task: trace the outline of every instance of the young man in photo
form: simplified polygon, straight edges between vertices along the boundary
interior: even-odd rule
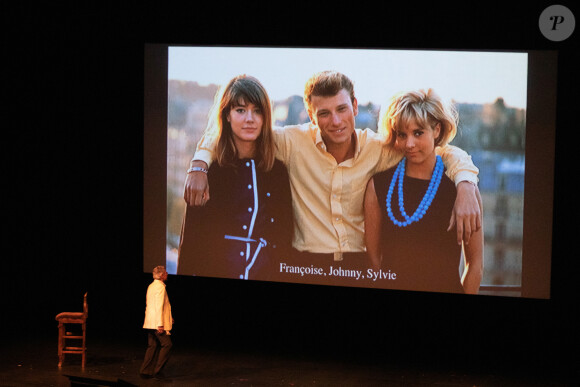
[[[305,84],[304,101],[311,123],[274,129],[275,141],[278,149],[276,157],[284,163],[288,169],[292,194],[294,223],[293,256],[288,259],[287,267],[311,268],[309,272],[318,274],[294,276],[288,279],[309,283],[334,284],[355,284],[370,266],[366,253],[364,238],[364,214],[363,203],[367,182],[374,174],[392,167],[401,160],[402,154],[386,143],[383,137],[369,129],[355,129],[355,118],[358,113],[358,105],[352,81],[342,73],[325,71],[313,75]],[[476,185],[478,170],[467,153],[456,147],[448,145],[436,151],[442,156],[448,175],[457,185],[457,197],[448,228],[456,227],[458,243],[468,242],[471,234],[480,228],[482,223]],[[202,205],[211,198],[205,172],[194,171],[188,174],[185,182],[184,199],[191,205]],[[190,167],[207,167],[214,158],[215,140],[211,137],[204,136],[200,141]]]

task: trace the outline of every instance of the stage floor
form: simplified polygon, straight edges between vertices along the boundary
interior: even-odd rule
[[[466,366],[469,362],[459,365],[449,359],[435,356],[430,360],[414,361],[412,357],[405,359],[397,359],[392,356],[378,357],[373,355],[352,353],[347,356],[334,352],[305,350],[287,354],[283,350],[269,351],[200,347],[193,344],[180,342],[175,336],[173,351],[165,372],[170,381],[142,380],[139,375],[139,369],[146,347],[146,336],[116,342],[105,339],[89,339],[86,368],[82,372],[80,364],[80,355],[68,355],[61,370],[58,366],[56,331],[54,338],[30,339],[18,344],[3,345],[0,351],[0,386],[71,386],[68,375],[97,379],[109,382],[120,381],[139,386],[171,385],[176,386],[433,386],[562,386],[575,385],[577,373],[566,368],[554,367],[540,367],[536,364],[527,366],[516,361],[511,365],[502,362],[501,366],[490,359],[488,364],[481,363],[472,367]]]

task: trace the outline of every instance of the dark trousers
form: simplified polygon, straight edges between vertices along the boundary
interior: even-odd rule
[[[148,346],[143,363],[140,369],[141,374],[154,376],[161,373],[169,358],[172,343],[171,336],[165,333],[161,334],[154,330],[147,330],[148,336]]]

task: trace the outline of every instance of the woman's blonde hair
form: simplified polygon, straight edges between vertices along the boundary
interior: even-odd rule
[[[263,123],[260,134],[256,141],[256,150],[255,159],[259,168],[265,171],[271,170],[274,165],[276,149],[272,129],[272,106],[268,95],[262,84],[254,77],[243,74],[232,78],[226,86],[221,88],[216,96],[205,135],[217,136],[217,143],[215,151],[216,160],[220,166],[234,166],[238,157],[238,152],[235,145],[231,125],[227,119],[232,108],[250,103],[259,108],[263,117]]]
[[[453,104],[445,102],[431,89],[407,92],[398,94],[393,97],[388,107],[381,112],[379,122],[378,132],[386,138],[388,144],[394,144],[396,140],[396,132],[407,126],[411,120],[415,120],[418,125],[423,128],[434,128],[439,123],[441,126],[439,137],[435,140],[435,146],[443,146],[452,141],[457,132],[458,114]]]

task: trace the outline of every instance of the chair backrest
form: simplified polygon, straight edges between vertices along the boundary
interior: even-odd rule
[[[89,293],[85,293],[84,296],[83,306],[83,310],[84,318],[86,319],[88,316],[88,309],[87,294]]]

